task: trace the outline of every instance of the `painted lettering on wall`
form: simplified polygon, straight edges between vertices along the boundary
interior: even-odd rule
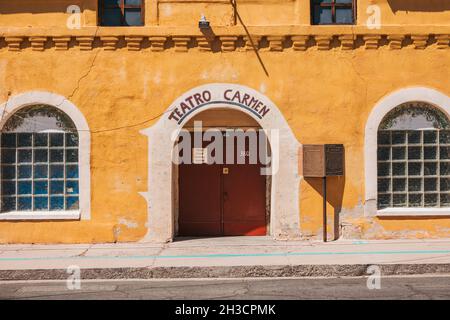
[[[171,110],[168,117],[169,120],[175,121],[180,124],[193,112],[198,109],[211,104],[224,104],[233,105],[242,108],[251,113],[259,119],[263,118],[270,112],[271,108],[253,95],[242,90],[230,89],[224,89],[219,92],[215,91],[213,92],[206,90],[195,93],[189,96],[180,102],[177,103]]]

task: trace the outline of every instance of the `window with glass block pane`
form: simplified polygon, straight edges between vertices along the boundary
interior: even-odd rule
[[[422,102],[413,102],[401,105],[386,115],[381,124],[378,131],[377,169],[378,173],[378,209],[393,207],[418,207],[429,208],[450,207],[450,128],[449,121],[445,114],[434,107]]]
[[[142,26],[144,23],[144,9],[143,0],[99,0],[99,19],[100,25],[105,26]]]
[[[56,211],[79,210],[79,163],[78,158],[79,144],[77,130],[71,119],[60,110],[49,106],[38,105],[24,108],[12,115],[3,128],[0,140],[1,156],[1,213],[20,211]]]
[[[311,8],[312,24],[318,25],[329,24],[354,24],[355,20],[355,0],[311,0]]]

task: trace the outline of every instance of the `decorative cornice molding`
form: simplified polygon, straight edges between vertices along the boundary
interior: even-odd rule
[[[102,49],[108,51],[123,49],[130,51],[137,51],[144,50],[154,52],[161,52],[167,50],[173,50],[180,53],[185,53],[192,50],[203,52],[220,51],[224,52],[245,51],[254,51],[253,46],[247,35],[216,35],[210,36],[178,35],[166,36],[156,35],[152,36],[136,35],[102,35],[98,36],[90,35],[72,36],[68,35],[40,36],[0,36],[0,50],[19,51],[23,50],[44,51],[55,49],[57,51],[65,51],[73,48],[77,48],[82,51],[89,51],[94,49]],[[373,50],[381,49],[400,50],[406,47],[423,50],[429,48],[450,49],[450,34],[404,34],[400,33],[392,34],[355,34],[310,34],[264,35],[251,35],[253,43],[258,50],[276,52],[291,50],[296,51],[306,51],[314,47],[318,50],[340,50],[347,51],[360,49]]]

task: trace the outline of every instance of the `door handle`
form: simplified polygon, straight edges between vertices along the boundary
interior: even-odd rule
[[[227,192],[223,192],[223,199],[224,201],[228,201],[229,197]]]

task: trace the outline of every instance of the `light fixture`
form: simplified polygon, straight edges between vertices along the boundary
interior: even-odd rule
[[[204,14],[203,13],[199,21],[199,28],[203,30],[205,29],[209,29],[210,27],[210,23],[206,18]]]

